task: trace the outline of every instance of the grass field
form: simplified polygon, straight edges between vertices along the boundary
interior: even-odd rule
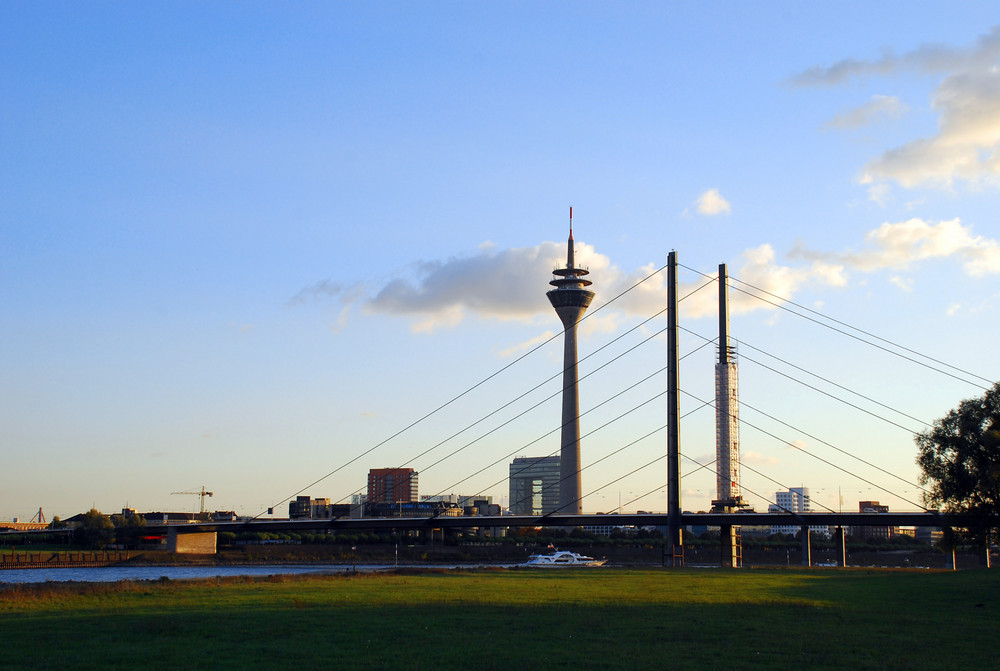
[[[559,669],[736,668],[973,669],[998,668],[995,645],[1000,628],[1000,572],[985,570],[954,572],[755,570],[497,570],[318,577],[11,587],[0,591],[0,669],[430,669]]]

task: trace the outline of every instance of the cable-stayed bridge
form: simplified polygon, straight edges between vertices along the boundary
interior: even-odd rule
[[[735,456],[737,467],[752,475],[739,483],[739,494],[770,510],[754,514],[750,508],[704,513],[684,512],[681,505],[681,478],[697,477],[700,471],[725,480],[717,458],[693,456],[680,440],[680,430],[687,418],[707,409],[718,409],[718,393],[679,385],[682,363],[704,351],[730,351],[729,340],[687,328],[678,322],[678,306],[722,285],[719,278],[679,265],[673,252],[668,263],[596,307],[580,323],[640,293],[653,307],[636,324],[597,344],[579,360],[587,370],[572,382],[599,398],[567,418],[564,403],[563,422],[549,422],[549,429],[506,452],[497,451],[490,438],[548,409],[549,401],[565,397],[567,386],[549,384],[565,377],[567,366],[537,380],[523,383],[522,389],[470,421],[467,417],[441,439],[410,450],[398,467],[418,467],[423,475],[446,464],[453,476],[439,494],[466,487],[481,495],[506,485],[507,472],[495,479],[515,455],[535,451],[553,456],[565,447],[568,421],[586,424],[576,443],[601,442],[601,452],[581,463],[577,471],[561,478],[585,476],[590,486],[546,515],[487,517],[376,518],[319,520],[269,520],[260,515],[250,522],[192,525],[188,530],[209,532],[238,529],[438,529],[472,527],[643,525],[666,527],[682,553],[681,526],[704,524],[724,528],[780,524],[802,526],[806,543],[810,526],[835,526],[842,532],[845,526],[962,526],[960,517],[928,511],[922,504],[923,487],[892,466],[879,463],[878,450],[849,448],[799,427],[799,420],[789,418],[757,401],[757,395],[743,396],[738,405],[757,414],[752,421],[732,410],[728,421],[738,429],[754,431],[784,448],[813,461],[810,471],[794,474],[798,481],[811,480],[815,471],[821,469],[912,507],[910,511],[881,514],[846,513],[814,500],[822,510],[811,512],[782,509],[765,491],[777,487],[788,490],[787,477],[769,472],[767,459],[762,464]],[[735,337],[740,361],[752,364],[763,374],[796,384],[800,391],[912,436],[932,424],[866,391],[814,371],[809,362],[796,361]],[[965,384],[970,390],[987,390],[990,380],[782,298],[735,276],[725,282],[747,302],[757,301],[818,329],[867,347],[877,354]],[[519,380],[532,380],[538,375],[537,354],[559,337],[558,333],[382,441],[358,452],[324,475],[274,505],[273,509],[340,473],[377,458],[384,447],[514,369],[527,370],[534,355],[536,362]],[[618,491],[618,515],[566,514],[564,508]],[[667,506],[658,513],[621,513],[624,507],[636,505],[656,509],[643,501],[665,494]],[[637,474],[660,473],[641,481],[654,487],[631,492],[622,504],[620,490],[634,490]],[[675,277],[681,267],[697,278],[691,286],[681,289]],[[667,357],[649,365],[649,350],[661,352],[661,341],[667,340]],[[666,284],[666,306],[647,299]],[[552,450],[549,445],[562,432],[564,445]],[[341,502],[364,491],[360,489],[342,496]]]

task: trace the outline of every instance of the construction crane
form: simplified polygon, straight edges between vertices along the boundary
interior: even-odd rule
[[[205,510],[205,498],[214,496],[213,492],[207,491],[203,485],[200,490],[190,491],[171,492],[172,495],[196,495],[200,497],[201,504],[200,507],[200,514],[204,514]]]

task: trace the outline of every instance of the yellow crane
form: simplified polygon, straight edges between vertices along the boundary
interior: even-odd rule
[[[172,495],[195,495],[200,496],[201,503],[200,510],[200,514],[204,514],[205,510],[205,498],[214,496],[213,492],[207,491],[203,485],[200,490],[190,491],[171,492]]]

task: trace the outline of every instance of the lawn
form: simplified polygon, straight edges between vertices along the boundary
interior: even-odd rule
[[[985,570],[955,572],[831,570],[686,570],[567,569],[421,572],[344,577],[315,577],[23,587],[0,590],[0,669],[244,669],[248,668],[435,669],[777,668],[781,667],[878,669],[997,668],[993,645],[1000,628],[1000,572]]]

